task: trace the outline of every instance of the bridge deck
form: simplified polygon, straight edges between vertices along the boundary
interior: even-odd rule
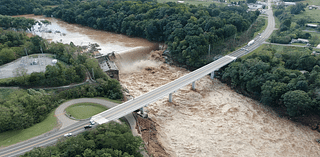
[[[173,92],[178,90],[183,87],[195,81],[200,79],[206,75],[228,64],[236,59],[236,57],[229,56],[227,55],[203,67],[196,70],[177,79],[171,82],[157,88],[132,100],[123,103],[117,106],[93,116],[92,119],[93,120],[100,124],[105,123],[109,121],[117,119],[126,115],[140,108],[156,101],[168,95]]]

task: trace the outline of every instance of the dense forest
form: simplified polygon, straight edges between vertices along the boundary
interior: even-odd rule
[[[110,122],[110,123],[97,126],[98,127],[94,129],[80,134],[75,137],[65,138],[60,139],[54,146],[49,146],[44,148],[38,147],[29,152],[25,153],[22,157],[47,157],[51,156],[68,157],[131,157],[143,157],[140,153],[140,146],[142,146],[142,138],[133,136],[129,127],[125,124],[119,124],[114,122]]]
[[[15,15],[32,14],[41,15],[43,10],[47,7],[45,6],[51,7],[55,7],[53,6],[61,4],[65,2],[64,0],[1,0],[0,3],[0,14],[3,15]],[[71,1],[78,1],[76,0],[68,0]]]
[[[65,2],[57,7],[51,8],[47,8],[43,13],[48,16],[52,15],[55,17],[71,23],[76,23],[94,28],[113,32],[126,34],[126,35],[145,38],[152,41],[166,42],[173,58],[177,61],[183,64],[194,67],[199,67],[213,60],[207,56],[209,44],[212,47],[218,46],[230,37],[234,38],[235,34],[243,32],[247,30],[253,22],[257,19],[259,12],[247,12],[247,7],[244,3],[240,6],[217,6],[211,3],[210,7],[180,4],[169,2],[164,4],[155,2],[127,1],[112,1],[100,0],[90,2],[86,1],[69,3]],[[220,52],[215,52],[219,54]]]
[[[249,96],[253,96],[260,100],[264,104],[279,108],[283,108],[287,111],[287,115],[294,117],[309,114],[319,114],[320,108],[319,99],[320,101],[320,57],[318,56],[312,55],[310,49],[289,48],[285,48],[282,50],[277,50],[273,47],[267,44],[261,51],[253,54],[243,59],[239,58],[239,60],[231,64],[222,73],[222,80],[233,86],[241,89],[247,92]]]

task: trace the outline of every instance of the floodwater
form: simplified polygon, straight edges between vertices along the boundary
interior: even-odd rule
[[[218,80],[211,80],[208,76],[201,79],[196,82],[196,90],[192,90],[190,85],[184,87],[173,94],[173,103],[168,102],[168,97],[161,99],[154,103],[148,105],[147,109],[149,117],[158,124],[156,128],[157,132],[158,142],[162,144],[164,148],[171,156],[186,157],[209,157],[220,156],[231,157],[235,156],[254,157],[276,157],[280,156],[297,157],[320,157],[320,144],[314,140],[320,138],[319,133],[310,129],[309,127],[298,125],[286,119],[280,118],[269,109],[258,102],[237,93]],[[148,60],[137,61],[129,67],[122,67],[120,77],[120,81],[129,91],[132,96],[136,97],[155,89],[188,73],[185,69],[168,65],[161,62],[154,61],[153,58]],[[155,152],[154,156],[158,156]]]
[[[75,24],[70,24],[55,18],[31,15],[19,15],[19,17],[23,17],[30,18],[37,20],[47,20],[52,23],[49,25],[41,25],[43,26],[36,25],[33,29],[33,33],[42,37],[50,41],[57,42],[61,42],[67,44],[72,42],[76,45],[82,46],[91,44],[96,43],[100,46],[101,50],[99,52],[102,54],[107,54],[113,52],[120,53],[125,52],[133,48],[138,48],[142,49],[144,48],[148,49],[155,46],[156,44],[148,41],[148,40],[140,38],[131,38],[127,36],[119,34],[112,33],[104,31],[95,30],[91,28]]]

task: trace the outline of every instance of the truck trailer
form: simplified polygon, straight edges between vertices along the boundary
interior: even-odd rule
[[[254,40],[251,40],[247,45],[247,46],[251,46],[254,42]]]

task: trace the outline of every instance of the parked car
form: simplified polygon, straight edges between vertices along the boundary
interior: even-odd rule
[[[87,129],[92,128],[92,125],[88,125],[83,128]]]
[[[72,133],[68,133],[63,135],[65,136],[63,137],[68,137],[72,136]]]

